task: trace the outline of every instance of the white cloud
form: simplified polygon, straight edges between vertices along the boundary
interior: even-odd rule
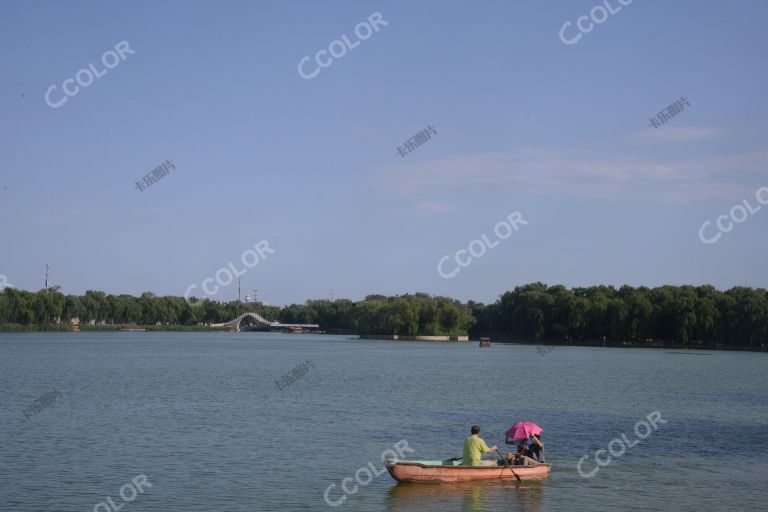
[[[150,208],[146,208],[134,210],[135,213],[141,215],[155,215],[163,213],[165,211],[164,208],[158,207],[148,207]]]
[[[504,153],[457,155],[420,162],[398,164],[376,170],[383,181],[381,186],[425,209],[429,209],[430,202],[423,199],[437,193],[456,191],[487,190],[491,188],[513,188],[533,193],[593,197],[625,193],[649,195],[668,200],[690,200],[701,197],[730,199],[736,190],[744,190],[739,182],[751,173],[763,173],[768,170],[768,151],[719,155],[664,161],[655,161],[627,155],[611,156],[600,156],[584,151],[575,152],[541,149],[519,149]]]
[[[725,130],[717,128],[695,127],[682,127],[662,126],[656,129],[650,129],[633,134],[632,138],[639,141],[695,141],[719,139],[724,137],[729,133]]]
[[[460,209],[455,205],[448,204],[441,202],[430,200],[408,200],[395,206],[385,206],[379,210],[385,213],[396,215],[429,214],[439,214],[456,212]]]

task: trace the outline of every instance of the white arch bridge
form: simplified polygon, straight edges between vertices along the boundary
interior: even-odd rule
[[[250,312],[242,315],[228,322],[214,324],[210,324],[211,327],[229,327],[235,331],[240,331],[243,320],[249,318],[255,322],[256,327],[267,330],[286,331],[306,331],[319,330],[319,324],[285,324],[277,322],[272,322],[265,319],[261,316],[255,313]]]

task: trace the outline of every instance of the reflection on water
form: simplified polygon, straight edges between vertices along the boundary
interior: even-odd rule
[[[421,512],[455,510],[469,511],[502,510],[522,510],[533,512],[541,512],[546,483],[545,479],[519,482],[511,481],[493,481],[446,483],[399,483],[390,488],[386,502],[388,512]]]

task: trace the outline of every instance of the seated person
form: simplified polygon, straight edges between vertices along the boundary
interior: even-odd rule
[[[521,440],[518,445],[516,453],[508,452],[505,457],[506,463],[510,465],[525,466],[531,466],[538,465],[538,461],[531,457],[533,454],[529,446],[527,446],[525,440]],[[506,465],[505,462],[500,460],[496,465],[502,466]]]
[[[479,437],[480,427],[475,425],[471,429],[471,435],[465,439],[464,445],[462,465],[469,466],[478,466],[482,465],[481,459],[483,454],[492,453],[498,448],[495,445],[489,448],[483,439]]]
[[[514,465],[523,466],[535,466],[539,464],[536,460],[532,458],[525,455],[519,454],[515,454]]]

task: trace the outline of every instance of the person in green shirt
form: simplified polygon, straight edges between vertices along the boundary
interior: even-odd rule
[[[476,425],[471,427],[471,435],[465,439],[464,444],[462,465],[469,466],[480,466],[482,455],[493,453],[498,447],[494,445],[493,447],[489,448],[483,439],[479,437],[480,427]]]

